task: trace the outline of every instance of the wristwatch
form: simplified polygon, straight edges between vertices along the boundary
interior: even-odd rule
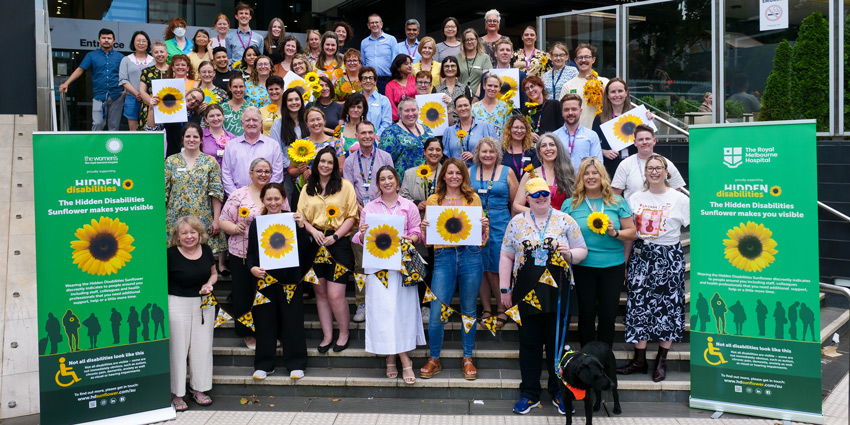
[[[506,294],[510,292],[510,289],[508,288],[500,288],[500,293],[502,294]]]
[[[338,235],[334,233],[333,235],[332,233],[332,238],[336,241],[340,240],[339,239],[339,236]]]

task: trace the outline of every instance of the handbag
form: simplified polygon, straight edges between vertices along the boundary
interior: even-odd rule
[[[401,247],[402,253],[402,269],[407,273],[401,273],[405,276],[401,284],[405,287],[416,286],[419,282],[423,282],[427,274],[426,262],[415,248],[413,244],[405,241]]]

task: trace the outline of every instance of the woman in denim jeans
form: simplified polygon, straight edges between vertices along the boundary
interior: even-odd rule
[[[424,379],[430,378],[441,371],[440,354],[443,341],[443,332],[444,324],[441,319],[441,301],[450,301],[455,291],[459,286],[461,311],[463,315],[475,318],[477,301],[483,270],[480,246],[458,246],[436,245],[431,289],[438,300],[432,301],[429,329],[430,358],[420,370],[420,376]],[[464,162],[456,158],[449,158],[444,163],[439,174],[435,193],[428,198],[425,205],[444,206],[482,206],[479,197],[471,187],[469,174]],[[463,352],[462,369],[465,380],[474,380],[477,376],[477,370],[471,360],[477,327],[473,326],[468,332],[463,333],[462,340]],[[488,234],[489,219],[482,216],[482,244],[486,242]],[[421,228],[423,236],[428,225],[427,212],[426,218],[422,220]]]

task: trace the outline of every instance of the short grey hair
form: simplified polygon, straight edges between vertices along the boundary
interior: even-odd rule
[[[249,167],[249,172],[253,172],[255,168],[258,164],[263,162],[269,165],[270,168],[272,168],[271,162],[262,157],[259,157],[254,159],[251,163]]]
[[[501,16],[499,11],[495,9],[491,9],[484,14],[484,19],[486,20],[488,16],[492,15],[496,15],[496,19],[500,22],[501,22]]]
[[[495,138],[487,136],[479,140],[473,151],[473,164],[480,166],[481,162],[479,157],[480,151],[483,145],[487,145],[496,152],[496,157],[495,166],[497,167],[502,163],[503,151],[499,145],[499,142]]]
[[[244,109],[242,113],[242,117],[243,117],[248,113],[253,113],[258,115],[262,120],[262,114],[260,110],[260,109],[255,106],[249,106]]]
[[[419,21],[416,19],[410,18],[412,19],[408,19],[405,23],[405,28],[410,25],[415,25],[418,27],[416,28],[421,28]]]

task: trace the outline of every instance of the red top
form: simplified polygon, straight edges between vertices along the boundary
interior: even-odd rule
[[[392,106],[392,121],[396,123],[399,119],[399,115],[397,106],[402,99],[406,97],[416,97],[416,91],[415,76],[411,74],[408,78],[406,85],[403,87],[394,80],[387,83],[385,90],[385,94],[390,101]]]
[[[555,185],[549,186],[552,199],[552,207],[556,210],[560,211],[563,203],[567,198],[566,193],[555,190]]]

